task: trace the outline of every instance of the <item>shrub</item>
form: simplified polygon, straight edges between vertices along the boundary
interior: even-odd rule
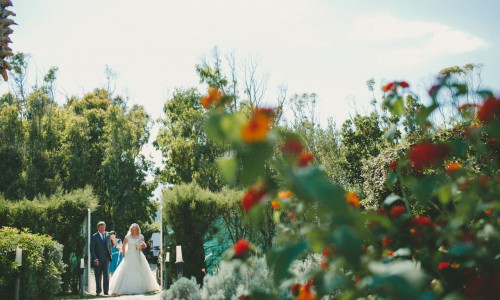
[[[248,260],[248,264],[242,264],[240,260],[230,261],[222,261],[219,266],[218,272],[212,275],[208,275],[204,278],[203,287],[201,293],[203,299],[215,300],[226,299],[240,299],[253,294],[272,294],[274,290],[273,282],[269,280],[270,275],[264,258],[253,257]]]
[[[67,266],[62,262],[62,250],[63,246],[55,241],[50,237],[21,231],[15,228],[3,227],[0,232],[0,267],[2,271],[0,274],[0,295],[4,295],[3,299],[10,299],[14,298],[13,292],[15,283],[16,273],[20,271],[20,299],[49,299],[61,291],[61,275]],[[17,246],[23,249],[23,262],[21,268],[14,263],[15,251]]]
[[[95,210],[97,203],[97,199],[90,188],[86,188],[81,190],[76,190],[69,193],[58,192],[50,197],[40,197],[31,201],[26,199],[16,202],[10,202],[0,197],[0,214],[5,216],[5,218],[0,218],[0,226],[6,226],[26,229],[33,233],[42,234],[48,234],[65,247],[62,252],[62,258],[65,264],[71,266],[70,256],[75,256],[79,258],[84,257],[85,251],[86,240],[81,231],[82,225],[87,215],[87,209]],[[62,291],[65,292],[70,289],[75,293],[78,288],[78,279],[79,277],[78,268],[69,268],[62,275],[63,280],[62,285]],[[40,276],[46,276],[41,273]]]
[[[168,300],[182,300],[186,299],[195,300],[201,300],[200,291],[199,293],[200,286],[196,283],[196,278],[192,277],[190,279],[183,277],[173,283],[169,289],[163,293],[162,298]]]

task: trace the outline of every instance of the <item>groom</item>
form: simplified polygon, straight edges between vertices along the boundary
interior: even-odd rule
[[[104,293],[104,295],[108,295],[109,281],[109,264],[111,260],[111,249],[112,247],[110,238],[108,234],[105,230],[106,226],[105,222],[101,221],[97,224],[97,232],[92,235],[91,240],[90,246],[91,256],[93,262],[95,279],[96,281],[96,293],[98,296],[101,292],[101,278],[102,280],[102,286]]]

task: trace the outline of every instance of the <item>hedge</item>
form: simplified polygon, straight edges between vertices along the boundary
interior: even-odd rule
[[[0,266],[0,299],[14,299],[16,273],[20,272],[20,299],[49,299],[61,291],[61,285],[62,281],[61,276],[67,266],[62,262],[63,246],[46,235],[32,234],[28,232],[22,231],[16,228],[2,227],[0,231]],[[15,251],[17,246],[23,249],[22,256],[22,266],[18,267],[15,263]]]
[[[38,197],[34,200],[23,200],[16,202],[9,201],[5,199],[0,195],[0,226],[6,226],[25,229],[37,234],[45,234],[50,236],[55,240],[64,246],[62,253],[62,261],[70,267],[62,274],[62,291],[65,292],[69,291],[76,292],[78,288],[78,270],[75,259],[72,260],[71,257],[84,257],[85,251],[85,236],[82,236],[82,226],[88,212],[87,209],[94,211],[97,206],[98,200],[90,188],[86,188],[67,193],[59,192],[50,197]]]

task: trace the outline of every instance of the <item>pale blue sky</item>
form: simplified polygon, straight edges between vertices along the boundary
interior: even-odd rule
[[[370,78],[375,78],[378,86],[388,81],[405,79],[421,94],[433,75],[444,67],[469,63],[482,63],[484,84],[498,89],[500,81],[500,33],[500,1],[428,0],[410,1],[382,0],[378,1],[274,0],[162,0],[136,1],[126,0],[42,0],[13,0],[16,13],[12,49],[31,54],[32,71],[39,76],[51,66],[59,66],[57,86],[61,102],[64,94],[80,95],[104,84],[104,69],[106,64],[117,72],[117,93],[130,95],[130,102],[143,105],[154,118],[159,117],[168,94],[176,87],[198,86],[198,78],[193,68],[203,55],[208,54],[214,46],[218,46],[222,54],[233,51],[240,60],[252,55],[260,56],[260,69],[269,75],[267,100],[273,104],[278,84],[287,84],[289,96],[294,93],[313,92],[318,94],[320,101],[318,106],[321,118],[333,117],[339,125],[356,109],[362,111],[372,97],[364,83]],[[7,84],[1,84],[0,89],[5,90]]]

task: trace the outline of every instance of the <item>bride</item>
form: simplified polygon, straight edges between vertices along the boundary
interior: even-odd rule
[[[123,295],[124,294],[142,294],[148,292],[160,290],[160,288],[150,269],[149,264],[141,250],[145,247],[144,237],[141,233],[138,224],[134,223],[130,226],[128,233],[125,237],[122,250],[123,252],[123,260],[118,267],[111,278],[110,285],[110,290],[111,294]]]

